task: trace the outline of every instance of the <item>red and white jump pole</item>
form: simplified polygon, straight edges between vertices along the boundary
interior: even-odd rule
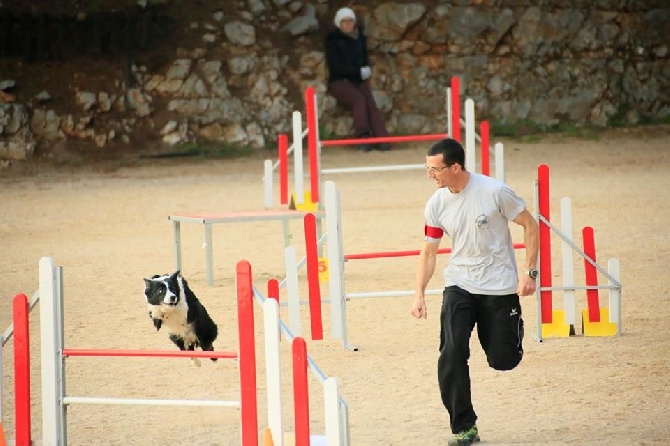
[[[14,386],[15,408],[15,446],[31,446],[31,406],[30,383],[30,353],[29,330],[29,308],[27,296],[23,294],[18,294],[13,299],[14,352]]]
[[[306,261],[308,280],[310,310],[311,334],[313,340],[323,340],[323,334],[321,308],[321,297],[318,266],[318,249],[316,223],[315,215],[310,213],[305,215],[304,220],[305,239],[306,249]]]
[[[461,131],[460,108],[460,82],[458,77],[454,76],[451,79],[451,87],[447,89],[448,95],[450,99],[447,103],[451,107],[448,107],[448,120],[450,124],[449,130],[451,133],[453,138],[460,142],[461,138]]]
[[[294,335],[280,320],[278,302],[274,299],[256,295],[261,299],[264,317],[266,364],[268,370],[281,370],[280,349],[280,332],[283,330],[288,340],[292,343],[293,381],[295,436],[295,443],[308,445],[315,440],[326,440],[328,445],[349,446],[348,406],[339,393],[337,379],[326,376],[307,353],[307,346],[304,338]],[[267,387],[268,399],[268,423],[275,446],[284,445],[281,373],[268,375]],[[324,399],[325,436],[311,434],[308,376],[308,368],[312,370],[323,387]]]
[[[582,323],[583,333],[588,336],[612,336],[621,334],[621,289],[619,263],[616,258],[609,259],[607,271],[597,263],[593,228],[587,226],[582,229],[583,249],[579,248],[572,240],[572,218],[571,201],[568,197],[561,198],[561,229],[555,227],[551,222],[550,216],[549,169],[548,165],[539,165],[538,170],[538,179],[536,183],[536,217],[539,223],[540,239],[539,268],[539,286],[537,291],[538,309],[538,341],[545,337],[564,337],[573,334],[576,321],[575,310],[575,291],[586,291],[587,309],[583,312]],[[552,234],[562,238],[563,286],[553,286],[552,281]],[[576,252],[583,259],[585,268],[585,286],[575,285],[573,256]],[[563,291],[563,310],[554,310],[553,305],[553,291]],[[599,302],[599,292],[602,288],[609,291],[609,304],[607,308],[601,308]],[[598,271],[608,279],[608,285],[598,285]],[[608,317],[606,322],[600,318],[602,311],[607,311]]]
[[[288,137],[285,133],[278,135],[278,160],[274,163],[270,160],[265,160],[264,165],[263,187],[264,193],[264,206],[266,209],[273,206],[273,192],[274,170],[279,169],[280,200],[280,204],[285,205],[289,203],[288,198],[289,183],[288,164],[288,156],[295,151],[295,145],[288,145]],[[294,134],[293,137],[295,141],[299,140],[301,144],[303,139],[307,134],[306,128],[299,136]],[[292,121],[292,128],[295,130],[298,126],[296,121],[299,121],[300,117],[293,114]],[[300,169],[302,172],[302,152],[297,161],[294,159],[296,163],[300,162]]]

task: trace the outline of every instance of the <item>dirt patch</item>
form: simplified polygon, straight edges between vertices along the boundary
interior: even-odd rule
[[[661,331],[670,316],[670,300],[663,284],[670,250],[666,224],[670,216],[670,196],[667,192],[670,136],[669,128],[645,128],[632,131],[619,130],[590,139],[559,136],[526,143],[504,140],[507,182],[531,204],[538,164],[551,166],[552,219],[560,216],[559,199],[568,195],[573,201],[575,241],[583,225],[594,227],[600,262],[616,256],[621,264],[623,291],[623,336],[614,338],[549,339],[540,344],[533,340],[537,321],[535,298],[522,300],[526,331],[524,362],[513,372],[493,372],[473,335],[471,365],[474,404],[484,445],[666,445],[670,436],[667,390],[670,386],[670,344]],[[0,180],[0,270],[0,330],[8,326],[12,296],[20,291],[30,295],[37,289],[37,266],[40,256],[52,256],[64,271],[66,347],[173,349],[164,332],[156,333],[145,312],[142,278],[174,269],[172,228],[166,216],[174,213],[262,209],[262,161],[252,158],[225,160],[158,160],[105,172],[69,170]],[[330,337],[329,306],[322,307],[326,341],[309,341],[309,321],[304,311],[302,323],[310,354],[326,374],[337,377],[343,398],[348,402],[352,445],[427,446],[447,444],[449,419],[440,403],[435,373],[439,327],[439,296],[428,299],[428,320],[418,322],[409,315],[411,298],[356,299],[347,303],[348,341],[361,350],[348,352]],[[421,171],[331,175],[341,193],[345,253],[416,249],[422,244],[422,209],[434,186]],[[214,227],[215,287],[207,287],[201,226],[182,225],[183,274],[221,328],[215,349],[236,349],[233,269],[239,259],[251,261],[256,285],[263,290],[268,279],[284,277],[281,225],[265,222]],[[239,411],[215,408],[152,408],[148,418],[146,408],[73,406],[68,409],[68,445],[189,444],[239,446]],[[188,360],[119,359],[67,359],[66,378],[68,395],[149,398],[239,399],[235,366],[222,360],[196,370]],[[346,262],[346,292],[407,290],[413,287],[415,258]],[[324,150],[323,168],[422,163],[426,147],[422,145],[366,154],[338,149]],[[32,314],[33,439],[41,438],[38,315]],[[284,417],[288,432],[294,429],[291,392],[290,345],[282,342],[282,381],[286,387]],[[310,374],[311,432],[324,433],[323,398],[319,382]],[[5,351],[2,377],[6,390],[12,385],[11,342]],[[11,438],[14,427],[11,390],[4,400],[5,428]],[[259,377],[260,430],[266,426],[264,379]],[[554,283],[561,283],[560,249],[553,252]],[[299,225],[292,225],[293,242],[300,255],[304,246]],[[263,348],[259,340],[259,373],[263,373]],[[441,276],[437,273],[428,288],[440,288]],[[581,263],[575,259],[577,280],[583,276]],[[578,310],[584,307],[585,295],[577,294]],[[170,431],[156,420],[170,419]],[[446,265],[447,258],[439,259],[438,272]],[[555,306],[561,306],[561,294],[555,293]],[[607,305],[607,293],[600,294],[601,305]],[[262,323],[259,307],[255,321]],[[329,296],[325,284],[321,296]]]

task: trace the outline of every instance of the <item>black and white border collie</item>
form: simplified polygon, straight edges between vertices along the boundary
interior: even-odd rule
[[[167,328],[170,340],[181,350],[194,350],[198,346],[204,351],[214,351],[213,344],[218,334],[218,328],[201,303],[189,287],[185,279],[181,275],[179,270],[171,275],[155,275],[149,279],[144,278],[145,286],[145,296],[148,308],[148,313],[157,331],[163,326]],[[194,365],[200,366],[199,358],[193,358]],[[210,359],[216,362],[216,357]]]

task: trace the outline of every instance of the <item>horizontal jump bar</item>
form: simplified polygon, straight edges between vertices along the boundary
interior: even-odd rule
[[[403,142],[424,141],[430,141],[439,140],[449,137],[445,132],[440,134],[413,135],[401,136],[393,136],[349,139],[329,140],[324,140],[320,141],[322,146],[349,145],[362,144]]]
[[[238,355],[237,352],[229,351],[183,351],[179,350],[175,351],[161,350],[133,350],[111,349],[63,349],[63,357],[164,357],[209,358],[216,358],[237,359]]]
[[[420,254],[421,250],[407,250],[405,251],[398,251],[376,252],[353,254],[344,256],[346,260],[367,259],[378,258],[406,257],[409,256],[416,256]],[[452,252],[451,248],[444,248],[438,250],[438,254],[446,254]],[[525,244],[521,243],[517,243],[513,245],[515,249],[521,249],[525,248]]]
[[[410,164],[408,165],[393,165],[381,166],[359,167],[349,167],[326,169],[321,170],[322,174],[354,173],[371,172],[391,171],[410,170],[425,170],[425,164]]]
[[[64,405],[73,404],[106,405],[128,405],[163,406],[201,407],[227,407],[240,408],[240,401],[194,400],[170,399],[148,399],[126,398],[102,397],[83,397],[67,396],[62,399]]]
[[[540,287],[539,291],[571,291],[590,290],[594,290],[607,289],[618,290],[622,287],[615,285],[594,285],[592,286],[560,286],[544,287]]]
[[[380,298],[393,297],[414,296],[416,293],[416,291],[410,290],[406,290],[402,291],[390,291],[368,292],[362,292],[346,293],[346,299],[349,300],[360,298]],[[424,294],[427,295],[441,295],[443,291],[442,289],[433,289],[431,290],[426,290]]]

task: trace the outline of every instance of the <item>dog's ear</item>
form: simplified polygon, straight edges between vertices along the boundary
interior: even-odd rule
[[[143,280],[144,280],[145,285],[145,289],[149,289],[151,282],[149,279],[144,278]]]
[[[180,275],[180,270],[177,270],[176,272],[171,275],[171,280],[176,281],[176,280]]]

